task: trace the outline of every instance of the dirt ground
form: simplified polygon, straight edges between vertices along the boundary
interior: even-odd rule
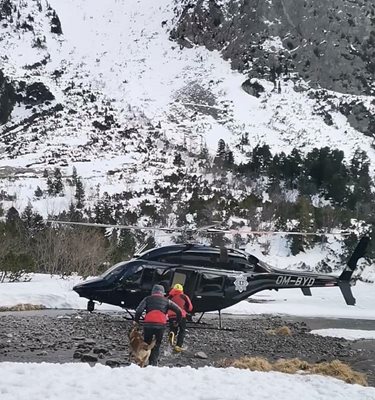
[[[340,338],[322,337],[310,334],[311,324],[315,330],[318,324],[317,320],[308,320],[265,316],[243,317],[223,316],[223,330],[217,330],[218,319],[210,315],[202,320],[205,324],[197,325],[189,324],[187,336],[185,342],[186,350],[178,355],[172,351],[165,340],[161,349],[160,366],[220,366],[223,360],[238,358],[246,355],[264,357],[272,361],[282,358],[298,358],[311,362],[320,362],[338,359],[351,365],[354,370],[366,373],[370,386],[375,386],[375,341],[363,340],[353,342]],[[74,312],[48,311],[36,312],[0,313],[0,361],[35,362],[55,362],[59,363],[76,362],[100,363],[115,367],[129,364],[128,351],[128,333],[132,325],[131,321],[126,320],[124,312],[101,313],[95,312],[91,314],[85,311]],[[289,327],[292,334],[288,336],[276,335],[269,332],[285,325]]]

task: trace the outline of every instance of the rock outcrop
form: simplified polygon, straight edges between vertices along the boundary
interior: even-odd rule
[[[241,71],[249,71],[251,77],[264,77],[273,81],[282,74],[291,76],[296,73],[313,87],[320,87],[343,93],[359,95],[374,94],[375,52],[375,3],[364,0],[328,0],[323,2],[319,0],[304,1],[284,0],[273,0],[260,2],[256,0],[231,0],[227,1],[199,0],[194,3],[190,1],[184,8],[177,26],[171,33],[171,37],[178,41],[180,45],[190,47],[194,44],[205,45],[208,49],[221,51],[224,57],[231,60],[232,67]]]

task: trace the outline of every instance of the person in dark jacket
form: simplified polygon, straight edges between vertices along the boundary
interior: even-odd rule
[[[170,340],[173,344],[175,336],[177,338],[176,346],[174,346],[174,350],[177,352],[181,352],[186,332],[186,315],[192,311],[193,307],[190,299],[187,295],[183,293],[183,286],[180,284],[175,284],[173,288],[169,293],[168,298],[180,307],[182,311],[182,317],[179,323],[176,313],[172,310],[168,310],[168,314],[170,333]]]
[[[159,356],[160,348],[167,321],[167,314],[168,310],[172,310],[175,314],[178,322],[181,320],[182,312],[178,305],[177,305],[170,300],[163,296],[165,295],[164,287],[160,285],[154,285],[152,289],[151,295],[144,298],[138,306],[135,313],[135,322],[138,323],[141,316],[144,311],[146,312],[143,325],[144,329],[144,341],[150,345],[155,335],[156,343],[150,354],[149,365],[157,366]]]

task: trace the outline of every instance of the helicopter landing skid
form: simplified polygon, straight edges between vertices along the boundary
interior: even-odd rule
[[[134,318],[134,314],[133,314],[127,309],[124,310],[130,315],[123,317],[127,320],[133,321],[135,320]]]
[[[187,328],[190,329],[202,329],[209,330],[228,331],[237,331],[237,329],[233,328],[223,327],[219,327],[212,324],[207,323],[203,323],[189,322],[191,323],[187,323]]]
[[[193,321],[192,318],[189,319],[187,325],[189,328],[208,329],[220,330],[229,331],[236,331],[236,329],[232,328],[227,328],[222,326],[221,310],[218,310],[219,316],[219,325],[220,326],[216,327],[211,324],[205,322],[201,322],[202,319],[205,313],[203,312],[199,317],[197,321]]]

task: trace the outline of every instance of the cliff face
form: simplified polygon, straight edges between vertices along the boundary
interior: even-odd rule
[[[347,94],[362,95],[375,93],[374,75],[375,71],[375,3],[365,0],[270,0],[266,1],[252,0],[232,0],[226,1],[201,0],[186,4],[176,27],[170,35],[183,46],[191,47],[192,44],[205,45],[208,49],[221,51],[224,57],[231,60],[232,67],[241,71],[249,71],[250,77],[262,77],[273,80],[282,74],[296,73],[314,88],[319,87]]]

